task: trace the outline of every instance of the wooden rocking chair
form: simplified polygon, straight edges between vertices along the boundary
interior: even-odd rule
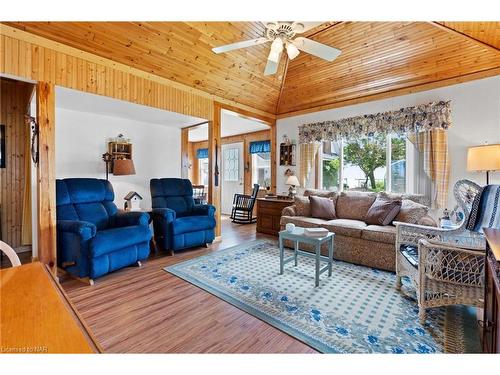
[[[253,210],[259,189],[259,184],[254,184],[252,195],[235,194],[233,199],[232,212],[230,217],[234,223],[243,224],[248,224],[256,222],[257,218],[253,216]]]

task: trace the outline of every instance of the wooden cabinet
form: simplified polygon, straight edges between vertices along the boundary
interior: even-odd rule
[[[132,144],[127,142],[117,142],[111,141],[113,142],[108,142],[108,151],[112,156],[112,161],[110,168],[110,173],[113,173],[113,164],[114,160],[119,159],[132,159]]]
[[[486,353],[500,353],[500,263],[500,230],[496,229],[485,229],[485,234],[487,241],[487,247],[485,267],[485,300],[483,324],[483,351]]]
[[[295,202],[293,200],[272,198],[267,199],[265,198],[257,198],[257,232],[264,233],[277,236],[280,229],[280,222],[282,210],[286,207],[291,205]]]

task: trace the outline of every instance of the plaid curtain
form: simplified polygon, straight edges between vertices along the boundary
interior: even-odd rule
[[[436,128],[431,130],[421,132],[409,135],[409,140],[417,146],[420,152],[422,158],[424,171],[428,175],[432,182],[432,191],[431,202],[432,208],[442,208],[446,207],[448,193],[450,169],[450,161],[448,151],[447,132],[443,129]]]
[[[320,147],[320,143],[306,143],[304,144],[300,144],[300,160],[299,181],[302,187],[306,187],[308,182],[310,172],[313,167],[315,163],[315,158],[318,151]]]

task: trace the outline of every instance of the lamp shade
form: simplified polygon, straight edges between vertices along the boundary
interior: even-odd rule
[[[300,186],[300,184],[298,178],[294,175],[292,175],[288,177],[285,183],[286,185],[299,186]]]
[[[468,148],[467,161],[467,171],[495,171],[500,170],[500,144],[495,144],[491,145],[485,145]]]
[[[132,175],[136,174],[134,165],[133,160],[129,159],[118,159],[114,161],[113,168],[113,174],[116,175]]]

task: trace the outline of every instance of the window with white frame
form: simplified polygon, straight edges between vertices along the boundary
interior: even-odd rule
[[[207,158],[200,158],[199,160],[198,158],[199,179],[200,183],[206,186],[208,186],[209,166],[208,168],[209,159]]]
[[[251,154],[252,158],[252,184],[258,184],[262,188],[270,186],[271,164],[271,156],[270,152],[264,152],[262,153],[255,153]]]
[[[400,193],[413,192],[413,183],[414,179],[410,172],[416,170],[413,166],[414,154],[413,145],[406,137],[395,135],[380,135],[373,137],[349,141],[323,142],[319,158],[318,172],[320,185],[323,189],[337,191],[349,190],[372,191],[384,191]]]

